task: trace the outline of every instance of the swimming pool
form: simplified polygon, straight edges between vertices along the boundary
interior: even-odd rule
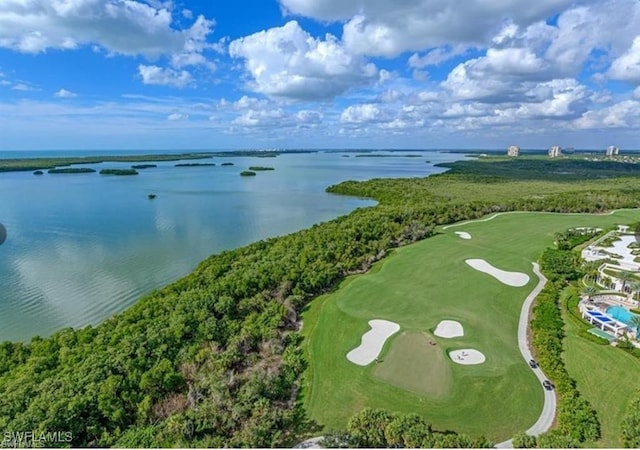
[[[634,328],[638,325],[633,324],[632,319],[633,317],[637,317],[637,315],[632,313],[626,309],[620,306],[611,306],[606,309],[606,313],[615,319],[620,321],[624,323],[633,328]]]

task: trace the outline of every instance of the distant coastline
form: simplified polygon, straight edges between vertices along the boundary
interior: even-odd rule
[[[84,156],[32,157],[8,158],[0,159],[0,172],[10,172],[44,170],[54,169],[61,166],[68,166],[80,164],[97,164],[107,162],[129,162],[133,163],[161,161],[165,162],[185,160],[197,160],[210,159],[216,157],[249,157],[268,156],[275,157],[283,153],[317,153],[317,151],[305,150],[296,150],[286,152],[264,151],[237,151],[215,152],[196,152],[161,154],[131,154]],[[15,152],[22,156],[28,152]]]

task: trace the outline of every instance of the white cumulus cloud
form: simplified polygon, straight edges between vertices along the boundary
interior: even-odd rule
[[[194,81],[190,73],[185,70],[176,70],[169,68],[164,68],[154,65],[138,65],[138,72],[144,84],[170,86],[181,88],[188,86]]]
[[[611,78],[640,84],[640,36],[637,36],[632,45],[626,52],[612,62],[611,66],[608,73]]]
[[[340,115],[340,122],[344,124],[362,124],[369,123],[384,122],[389,120],[389,114],[387,110],[381,108],[374,104],[362,104],[358,105],[353,105],[346,108]]]
[[[245,68],[253,79],[247,87],[257,92],[274,97],[281,97],[299,100],[307,100],[330,99],[356,86],[361,86],[375,80],[379,74],[376,67],[360,58],[349,53],[334,36],[327,34],[324,40],[315,38],[301,28],[296,21],[291,21],[283,26],[263,31],[232,41],[229,45],[229,52],[232,57],[243,59]]]
[[[360,54],[383,56],[396,56],[406,51],[417,51],[449,44],[459,44],[472,45],[487,42],[507,19],[520,26],[525,26],[548,17],[572,4],[574,0],[508,0],[504,1],[486,0],[468,0],[457,2],[445,0],[279,0],[286,12],[322,20],[344,22],[343,39],[349,49]]]
[[[65,89],[60,89],[60,90],[54,93],[54,97],[61,98],[73,98],[77,97],[77,94],[72,92]]]
[[[215,65],[204,57],[202,53],[213,46],[206,42],[215,25],[214,21],[199,15],[189,27],[176,27],[172,2],[143,1],[139,0],[1,0],[0,5],[0,47],[24,53],[38,53],[53,49],[71,50],[86,46],[99,52],[103,50],[108,54],[118,54],[132,56],[141,55],[152,61],[164,55],[169,57],[175,69],[191,65],[203,65],[214,71]],[[175,15],[192,18],[175,10]]]

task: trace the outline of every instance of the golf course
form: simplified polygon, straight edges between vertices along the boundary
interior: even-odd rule
[[[302,399],[310,417],[329,431],[344,428],[349,417],[365,407],[379,408],[402,413],[417,413],[439,430],[454,430],[474,436],[483,435],[494,442],[500,442],[532,427],[543,409],[543,389],[518,349],[517,330],[522,303],[539,281],[531,268],[546,246],[553,246],[554,234],[575,227],[610,227],[639,221],[640,211],[624,210],[603,215],[520,212],[499,214],[438,229],[435,236],[395,250],[365,274],[350,276],[334,291],[316,298],[303,314],[306,349],[310,364],[305,374]],[[386,339],[376,360],[364,366],[353,363],[345,356],[364,342],[363,335],[371,329],[370,320],[391,321],[401,328]],[[441,321],[457,321],[463,326],[463,335],[449,338],[436,336],[433,332]],[[464,364],[454,361],[450,353],[476,351],[484,356],[482,363]],[[575,357],[570,362],[570,368],[582,367]],[[593,351],[614,350],[595,345]]]

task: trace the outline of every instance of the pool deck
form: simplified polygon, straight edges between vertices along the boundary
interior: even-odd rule
[[[602,301],[590,302],[584,299],[580,302],[579,307],[580,310],[583,315],[583,320],[587,320],[584,316],[585,312],[592,311],[596,311],[609,318],[615,323],[626,325],[626,329],[629,335],[637,340],[638,338],[636,331],[634,327],[614,317],[610,313],[606,312],[608,308],[614,306],[622,307],[629,311],[630,303],[617,301],[612,298],[602,299]],[[595,328],[617,340],[619,337],[609,333],[609,330],[603,330],[597,327]],[[631,341],[636,347],[640,348],[640,342],[637,342]],[[590,330],[589,330],[592,334],[596,334]],[[604,338],[604,336],[597,335]]]

